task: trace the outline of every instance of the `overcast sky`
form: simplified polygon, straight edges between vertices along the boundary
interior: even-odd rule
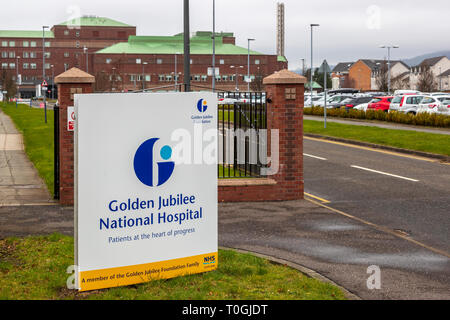
[[[356,60],[360,58],[384,59],[387,50],[378,48],[381,44],[401,46],[392,52],[392,59],[408,58],[436,51],[449,50],[450,22],[449,18],[450,0],[321,0],[311,1],[289,0],[282,1],[266,0],[216,0],[216,31],[235,32],[237,44],[246,47],[248,37],[257,39],[252,44],[252,49],[265,53],[276,54],[276,2],[285,2],[286,52],[290,69],[300,67],[302,57],[310,64],[310,23],[317,23],[321,26],[314,30],[314,60],[316,65],[325,59],[331,64]],[[41,26],[58,24],[79,15],[94,15],[107,17],[137,26],[137,35],[172,35],[183,31],[183,0],[129,0],[123,1],[101,0],[17,0],[8,2],[8,8],[0,10],[0,29],[40,30]],[[191,0],[191,31],[212,30],[212,0]]]

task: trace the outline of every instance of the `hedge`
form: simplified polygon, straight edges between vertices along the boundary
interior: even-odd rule
[[[366,111],[351,109],[347,111],[345,108],[337,108],[335,109],[327,109],[327,116],[334,117],[367,120],[376,120],[404,124],[423,126],[428,126],[450,128],[450,116],[437,114],[421,113],[416,115],[410,114],[406,114],[394,111],[395,112],[385,112],[381,110],[368,110]],[[324,107],[304,107],[304,114],[307,115],[324,116]]]

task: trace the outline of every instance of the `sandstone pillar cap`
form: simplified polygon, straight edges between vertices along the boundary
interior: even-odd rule
[[[74,67],[55,77],[55,82],[56,84],[69,83],[95,83],[95,77],[77,68]]]
[[[273,84],[305,84],[307,80],[306,78],[293,72],[286,69],[277,72],[263,79],[263,83],[264,85]]]

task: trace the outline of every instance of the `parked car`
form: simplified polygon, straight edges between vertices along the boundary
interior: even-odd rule
[[[392,101],[394,97],[392,96],[384,96],[382,97],[374,97],[372,101],[370,102],[368,106],[368,110],[382,110],[386,112],[388,112],[391,102]]]
[[[374,99],[373,98],[369,96],[365,97],[364,96],[360,97],[356,97],[352,99],[345,104],[346,109],[348,110],[356,107],[362,104],[365,104],[370,102]]]
[[[450,97],[446,98],[448,99],[443,100],[438,108],[437,113],[446,115],[450,116]]]
[[[400,95],[411,94],[419,94],[422,92],[415,90],[398,90],[394,91],[394,96]]]
[[[430,96],[424,96],[424,97],[420,103],[418,109],[417,113],[438,113],[442,103],[450,98],[450,96],[446,95],[434,96],[428,95]]]
[[[348,94],[344,94],[342,95],[338,95],[328,96],[327,99],[327,109],[329,105],[337,103],[341,103],[344,100],[352,96]],[[325,103],[325,100],[323,96],[322,98],[316,101],[315,101],[314,105],[324,107]]]
[[[405,113],[417,114],[417,111],[420,103],[424,97],[424,95],[398,95],[400,96],[395,96],[392,101],[389,108],[389,112],[395,111]]]

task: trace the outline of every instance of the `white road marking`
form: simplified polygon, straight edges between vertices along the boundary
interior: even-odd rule
[[[401,176],[388,173],[371,169],[358,166],[352,165],[351,167],[367,171],[377,173],[384,175],[390,176],[406,180],[415,182],[419,182],[419,180],[409,178]]]
[[[303,155],[309,157],[325,161],[328,159],[312,155],[304,153],[303,154]]]

